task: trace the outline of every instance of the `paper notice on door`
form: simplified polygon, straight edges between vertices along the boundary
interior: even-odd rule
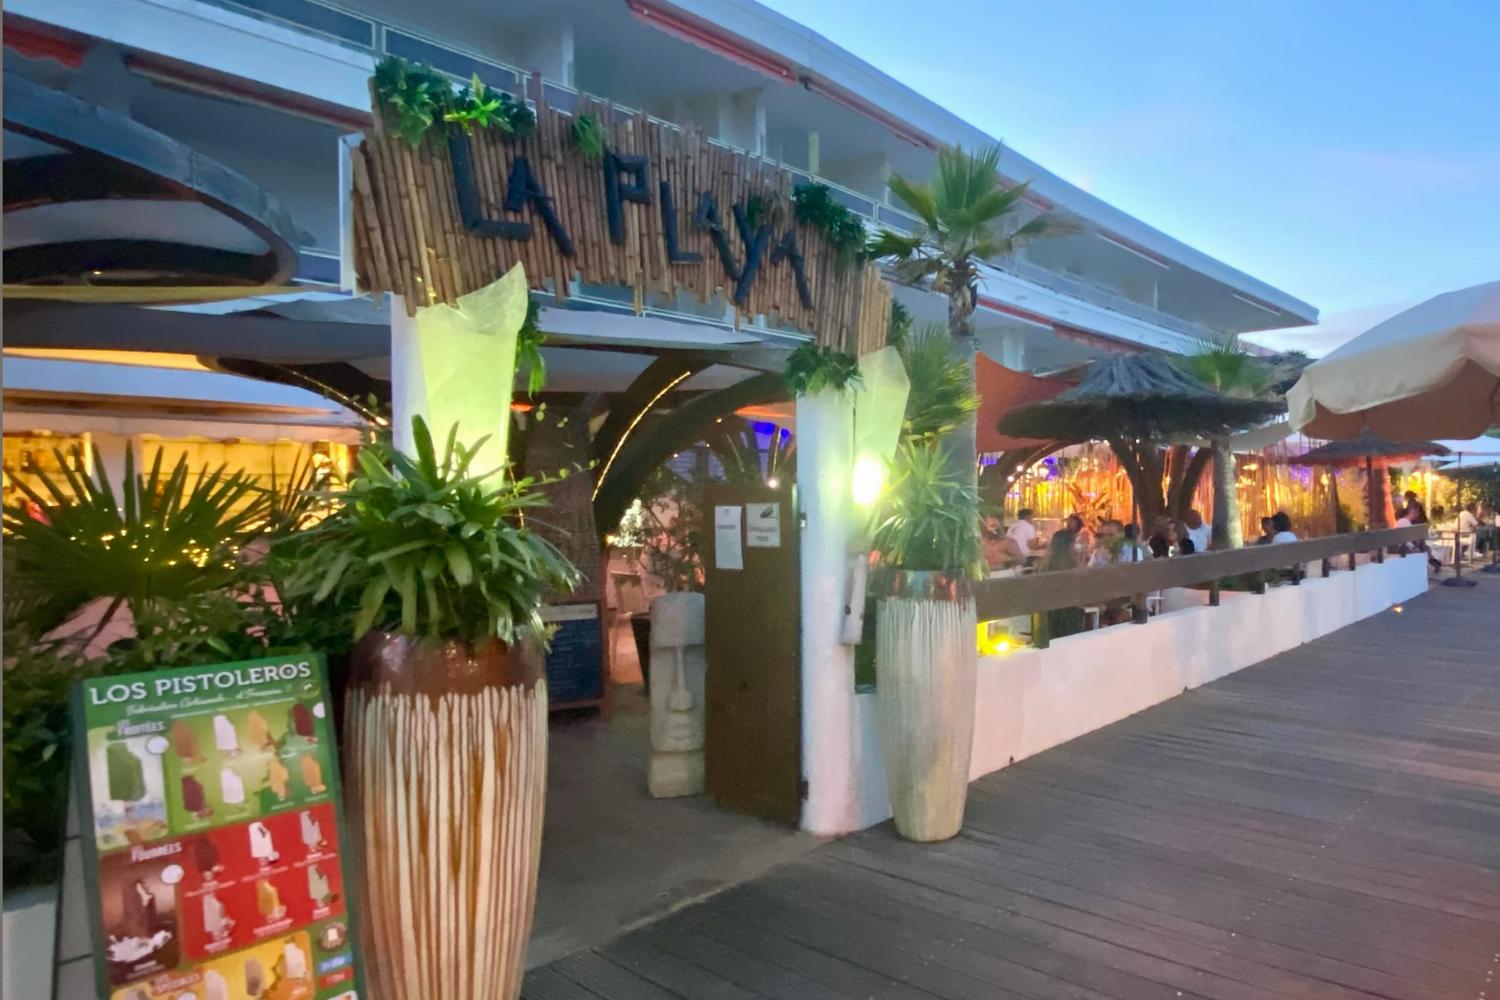
[[[746,543],[747,547],[780,548],[780,502],[746,504]]]
[[[715,535],[715,568],[725,570],[743,570],[743,556],[741,540],[741,520],[742,508],[738,505],[731,506],[715,506],[714,511]]]

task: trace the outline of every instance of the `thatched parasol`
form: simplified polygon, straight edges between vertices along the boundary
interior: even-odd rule
[[[1001,434],[1075,442],[1099,438],[1108,440],[1131,480],[1142,516],[1148,525],[1166,506],[1161,487],[1165,462],[1159,447],[1178,437],[1226,435],[1258,424],[1285,409],[1282,400],[1224,395],[1184,373],[1163,355],[1151,353],[1122,356],[1094,362],[1079,385],[1048,400],[1014,409],[999,420]]]
[[[1370,527],[1385,525],[1386,487],[1384,470],[1387,465],[1418,460],[1428,455],[1441,456],[1451,453],[1445,445],[1430,441],[1412,441],[1394,442],[1378,437],[1366,427],[1356,439],[1330,442],[1288,460],[1290,464],[1342,468],[1364,467],[1367,478],[1367,508]],[[1377,461],[1382,472],[1376,476]]]

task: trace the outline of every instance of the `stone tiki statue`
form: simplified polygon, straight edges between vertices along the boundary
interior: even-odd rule
[[[653,797],[678,797],[704,792],[705,648],[705,628],[704,595],[697,593],[668,593],[657,598],[651,609],[651,653],[650,658],[651,738],[652,750],[648,772],[648,788]]]

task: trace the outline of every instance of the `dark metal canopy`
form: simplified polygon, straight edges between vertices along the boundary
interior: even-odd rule
[[[1254,399],[1223,395],[1181,371],[1162,354],[1135,354],[1097,361],[1090,365],[1081,383],[1049,400],[1013,409],[999,420],[999,432],[1011,436],[1076,442],[1093,438],[1150,440],[1160,442],[1182,435],[1204,436],[1228,433],[1255,425],[1286,409],[1280,399]]]
[[[1430,441],[1391,442],[1379,437],[1366,429],[1356,439],[1329,442],[1302,455],[1289,459],[1289,464],[1343,467],[1365,466],[1368,458],[1389,464],[1414,461],[1426,456],[1445,456],[1451,453],[1446,446]]]
[[[12,72],[4,72],[4,266],[6,283],[114,286],[184,286],[281,284],[289,280],[296,270],[296,228],[277,200],[245,177],[125,115],[41,85]]]

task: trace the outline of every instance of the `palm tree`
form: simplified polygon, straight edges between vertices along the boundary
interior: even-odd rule
[[[1223,395],[1236,398],[1263,399],[1274,394],[1278,373],[1259,358],[1249,353],[1239,344],[1237,335],[1222,342],[1204,341],[1195,352],[1182,358],[1182,367],[1191,375]],[[1210,438],[1214,471],[1214,503],[1212,515],[1211,544],[1213,548],[1237,548],[1243,545],[1243,532],[1239,514],[1236,461],[1228,435],[1218,435]]]
[[[883,230],[874,237],[868,249],[872,257],[891,261],[897,279],[909,285],[928,286],[948,297],[948,327],[951,354],[966,367],[968,385],[974,386],[975,314],[981,264],[1010,257],[1027,242],[1075,233],[1078,225],[1057,213],[1044,213],[1020,224],[1017,219],[1030,182],[1006,185],[998,171],[1002,148],[996,145],[974,154],[959,147],[942,148],[937,155],[937,169],[930,181],[920,184],[895,173],[887,180],[890,191],[920,222],[911,234]],[[954,463],[968,463],[962,474],[973,480],[977,472],[976,426],[972,413],[956,424],[947,437],[947,450]]]

